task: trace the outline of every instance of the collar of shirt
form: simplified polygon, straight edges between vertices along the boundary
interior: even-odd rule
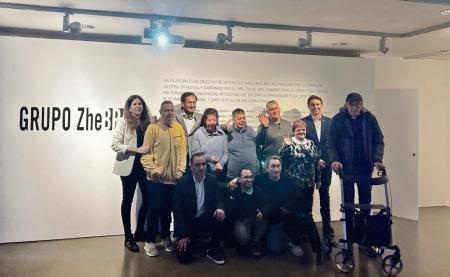
[[[239,133],[241,133],[245,132],[246,128],[244,127],[242,128],[238,128],[238,127],[234,125],[235,130]]]
[[[184,109],[182,109],[182,115],[185,119],[189,119],[190,120],[195,119],[195,112],[191,114],[193,115],[189,116],[185,113]]]
[[[307,143],[307,139],[305,139],[302,141],[298,140],[296,137],[292,137],[291,139],[294,143],[304,145],[308,144]]]
[[[199,181],[198,182],[193,174],[192,176],[195,184],[202,184],[204,182],[205,178],[205,176],[203,176],[203,178]]]
[[[245,190],[241,187],[241,193],[245,193],[249,195],[252,195],[253,191],[253,187],[252,185],[249,189]]]
[[[203,128],[205,134],[209,136],[220,136],[224,135],[224,133],[221,128],[220,130],[220,128],[218,124],[216,127],[216,131],[212,133],[209,133],[204,126],[200,127]]]

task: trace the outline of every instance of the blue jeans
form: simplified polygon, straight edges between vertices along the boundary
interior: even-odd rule
[[[282,254],[286,248],[287,242],[286,238],[283,231],[283,222],[279,222],[271,224],[268,225],[267,236],[267,247],[269,251],[273,254],[278,255]]]

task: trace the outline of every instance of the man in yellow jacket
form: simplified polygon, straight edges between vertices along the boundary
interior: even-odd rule
[[[175,117],[174,106],[171,101],[163,101],[160,107],[160,120],[155,124],[149,125],[145,133],[143,145],[150,147],[149,153],[141,156],[141,162],[146,172],[150,206],[150,210],[147,220],[147,238],[144,248],[148,256],[155,257],[159,255],[155,242],[159,222],[161,225],[161,245],[169,252],[174,251],[174,247],[170,244],[170,230],[171,214],[175,184],[182,176],[185,170],[186,164],[186,140],[183,128],[180,124],[174,121]]]

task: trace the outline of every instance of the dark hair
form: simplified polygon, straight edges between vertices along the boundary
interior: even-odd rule
[[[145,131],[147,127],[150,123],[150,117],[148,109],[146,104],[142,97],[138,95],[132,95],[127,98],[127,99],[124,106],[123,115],[126,122],[129,130],[131,131],[135,131],[138,127],[142,130]],[[129,110],[131,106],[132,102],[136,99],[138,99],[141,101],[143,108],[140,118],[137,118],[132,115]]]
[[[191,96],[195,97],[196,102],[197,100],[197,96],[192,92],[184,92],[181,96],[181,100],[180,98],[181,103],[185,103],[187,97]]]
[[[233,110],[232,115],[232,117],[234,117],[238,114],[245,114],[245,111],[244,110],[240,108],[235,108],[237,109]]]
[[[161,113],[163,105],[165,105],[169,104],[174,105],[172,101],[168,100],[166,100],[162,102],[160,106],[160,110],[159,110]]]
[[[218,111],[214,108],[207,108],[204,112],[201,119],[201,126],[205,127],[206,126],[206,122],[207,116],[212,115],[216,116],[217,122],[218,125],[219,116]]]
[[[240,178],[242,176],[242,172],[245,170],[249,170],[253,175],[253,170],[249,167],[245,167],[245,166],[241,168],[239,172],[239,176]]]
[[[304,127],[306,130],[307,126],[306,122],[300,119],[298,119],[296,120],[292,123],[292,131],[294,132],[296,128],[300,127]]]
[[[202,156],[204,156],[204,153],[202,152],[198,152],[196,153],[191,155],[190,159],[190,163],[192,164],[195,158]]]
[[[307,103],[309,106],[310,102],[310,101],[315,100],[319,100],[321,104],[323,103],[322,98],[316,95],[312,95],[308,98]]]
[[[282,162],[282,161],[280,157],[275,155],[273,156],[269,156],[266,160],[266,168],[269,166],[270,162],[270,161],[274,160],[278,160],[281,164]]]

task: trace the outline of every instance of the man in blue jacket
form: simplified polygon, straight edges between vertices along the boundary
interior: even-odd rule
[[[321,185],[319,189],[320,203],[320,211],[322,219],[323,231],[324,238],[334,235],[334,231],[331,226],[330,209],[330,202],[329,189],[331,182],[331,163],[329,159],[327,145],[328,134],[331,123],[331,118],[322,115],[322,100],[319,96],[311,95],[307,101],[308,107],[310,111],[310,115],[302,119],[306,122],[307,126],[306,138],[312,140],[320,152],[321,181]]]
[[[385,169],[382,161],[384,153],[384,137],[375,116],[363,107],[363,101],[362,96],[358,93],[354,92],[347,95],[346,100],[345,107],[341,109],[339,113],[333,117],[328,138],[328,151],[332,170],[343,177],[344,203],[354,203],[354,183],[358,188],[358,196],[360,204],[370,204],[371,200],[371,174],[375,166],[379,170]],[[350,244],[353,242],[352,232],[353,220],[353,212],[347,209],[346,212],[346,229]],[[370,247],[364,246],[359,246],[367,256],[375,256],[374,250]],[[368,214],[370,210],[364,212]]]

